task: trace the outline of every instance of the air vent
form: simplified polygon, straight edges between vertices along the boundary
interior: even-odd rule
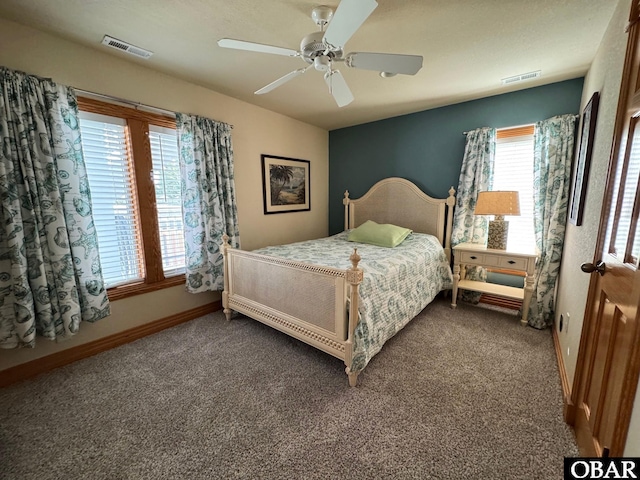
[[[153,54],[153,52],[146,50],[128,43],[109,36],[105,35],[103,39],[102,44],[103,44],[138,57],[146,59],[150,58]]]
[[[541,70],[531,72],[518,75],[510,77],[504,78],[501,81],[503,85],[511,84],[513,83],[531,80],[537,78],[541,76]]]

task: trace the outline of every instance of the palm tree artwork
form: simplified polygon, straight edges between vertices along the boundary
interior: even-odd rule
[[[265,214],[274,213],[280,213],[310,210],[310,161],[285,157],[280,157],[265,154],[261,155],[262,165],[263,197]]]
[[[269,166],[271,202],[272,205],[286,205],[305,204],[305,199],[304,168],[273,164]]]

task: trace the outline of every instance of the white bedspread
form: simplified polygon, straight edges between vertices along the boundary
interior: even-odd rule
[[[384,344],[431,302],[439,292],[452,287],[452,275],[449,263],[442,247],[434,236],[423,234],[413,233],[400,245],[392,249],[347,241],[348,231],[327,238],[259,249],[256,253],[318,265],[346,269],[350,267],[349,257],[356,246],[362,259],[359,266],[364,269],[364,280],[360,287],[359,322],[354,335],[354,353],[351,368],[353,372],[360,372]]]

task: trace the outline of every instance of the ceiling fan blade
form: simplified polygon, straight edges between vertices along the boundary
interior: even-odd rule
[[[346,43],[364,22],[378,5],[375,0],[342,0],[335,11],[332,19],[329,24],[322,41],[333,47],[343,47]]]
[[[354,52],[348,54],[345,58],[345,64],[350,67],[397,74],[414,75],[422,68],[423,56],[411,55],[375,53]]]
[[[264,53],[274,54],[294,57],[299,56],[299,52],[291,49],[280,47],[232,39],[226,38],[218,40],[218,44],[220,47]]]
[[[267,93],[280,86],[292,79],[305,73],[309,67],[305,67],[307,68],[302,68],[291,72],[260,89],[253,93],[259,95]]]
[[[354,99],[353,95],[339,70],[333,70],[326,73],[324,77],[330,92],[334,98],[338,106],[341,107],[345,106],[351,103]]]

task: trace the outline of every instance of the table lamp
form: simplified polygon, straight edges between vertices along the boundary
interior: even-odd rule
[[[475,215],[494,215],[495,219],[489,222],[489,226],[487,248],[503,250],[506,250],[508,235],[508,221],[503,220],[505,215],[512,216],[520,215],[519,198],[517,191],[484,191],[478,193],[477,203],[474,212]]]

